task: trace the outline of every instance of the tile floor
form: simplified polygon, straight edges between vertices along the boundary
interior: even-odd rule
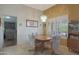
[[[19,46],[13,46],[7,47],[0,49],[0,55],[34,55],[34,54],[34,48],[29,47],[24,45],[25,46],[21,45],[17,45]],[[71,52],[69,52],[67,47],[63,46],[61,46],[58,50],[54,50],[55,54],[51,54],[53,55],[77,55],[77,53]],[[41,53],[35,54],[36,55],[50,55],[50,54],[45,52],[46,53]]]

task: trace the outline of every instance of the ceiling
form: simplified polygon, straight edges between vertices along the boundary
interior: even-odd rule
[[[43,11],[55,5],[56,4],[26,4],[26,6],[30,7]]]

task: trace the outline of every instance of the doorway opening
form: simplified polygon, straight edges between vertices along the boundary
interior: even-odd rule
[[[16,45],[17,43],[17,17],[11,16],[4,16],[4,47]]]

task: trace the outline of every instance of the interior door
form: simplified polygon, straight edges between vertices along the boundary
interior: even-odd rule
[[[5,19],[4,24],[4,46],[9,46],[18,44],[17,43],[17,25],[16,27],[17,24],[15,18],[11,18],[10,16],[10,19]]]

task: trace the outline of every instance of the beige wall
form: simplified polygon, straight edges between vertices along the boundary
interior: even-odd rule
[[[41,31],[41,27],[40,23],[41,25],[40,19],[40,15],[43,13],[41,11],[28,7],[27,6],[18,4],[19,5],[16,4],[12,5],[14,4],[10,5],[7,4],[3,5],[5,4],[1,5],[0,6],[0,16],[3,18],[3,16],[7,15],[10,16],[16,16],[17,18],[17,44],[25,44],[23,43],[28,44],[29,44],[30,40],[28,36],[32,34],[33,33],[38,33],[36,32],[41,33],[42,29]],[[26,27],[26,19],[29,20],[38,20],[39,24],[38,22],[38,28]],[[2,42],[1,44],[0,42],[0,44],[2,47],[3,40],[3,27],[4,29],[3,19],[2,20],[2,26],[1,27],[2,29],[0,29],[0,41],[1,43]],[[21,25],[20,26],[20,24],[21,24]]]

